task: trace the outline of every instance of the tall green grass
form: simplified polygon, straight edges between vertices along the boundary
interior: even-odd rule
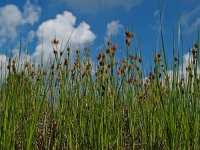
[[[176,47],[174,43],[174,51],[173,74],[169,74],[167,59],[165,55],[164,42],[162,45],[161,51],[153,56],[153,63],[148,76],[144,75],[142,66],[143,62],[141,57],[131,54],[130,47],[134,35],[130,32],[126,31],[126,57],[120,62],[115,61],[115,54],[118,49],[116,45],[108,41],[106,50],[98,54],[97,59],[97,68],[93,67],[87,47],[83,52],[76,50],[76,57],[74,61],[70,60],[70,47],[60,51],[56,46],[60,43],[55,39],[53,42],[54,47],[52,51],[56,60],[46,67],[42,63],[37,66],[28,61],[21,65],[18,61],[11,58],[7,61],[7,77],[3,82],[0,93],[0,149],[108,149],[200,149],[200,96],[199,52],[199,39],[194,45],[191,55],[191,60],[186,68],[183,68],[187,75],[181,75],[180,71],[179,62],[180,58],[176,54]]]

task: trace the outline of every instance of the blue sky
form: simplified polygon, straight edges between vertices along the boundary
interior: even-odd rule
[[[47,60],[52,53],[52,48],[51,41],[55,36],[64,44],[67,40],[73,31],[71,39],[71,45],[73,52],[77,47],[81,48],[87,43],[88,43],[92,58],[95,59],[99,51],[103,51],[106,37],[111,37],[113,43],[117,43],[118,47],[118,55],[125,55],[124,32],[126,28],[132,31],[135,35],[135,37],[131,51],[135,53],[135,43],[140,42],[144,64],[149,64],[152,57],[152,48],[157,47],[160,24],[159,25],[160,13],[164,6],[163,31],[167,55],[170,61],[172,57],[173,27],[175,30],[175,36],[177,40],[177,32],[179,19],[181,19],[183,38],[185,45],[184,50],[184,54],[187,54],[189,49],[197,38],[198,27],[200,24],[200,0],[167,0],[165,1],[157,0],[78,0],[13,0],[0,0],[0,60],[5,62],[7,58],[5,53],[9,53],[11,48],[13,49],[15,54],[16,54],[19,48],[19,39],[22,38],[24,50],[27,45],[27,40],[30,36],[30,54],[24,54],[25,57],[30,57],[37,61],[41,54],[44,53],[44,60]],[[158,47],[159,49],[161,45],[159,41]],[[189,47],[187,46],[187,42],[189,42]]]

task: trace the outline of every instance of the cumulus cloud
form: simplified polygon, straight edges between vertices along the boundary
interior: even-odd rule
[[[24,6],[24,10],[23,15],[22,13],[24,19],[23,19],[22,23],[24,23],[33,24],[39,20],[39,17],[41,12],[41,8],[38,6],[30,3],[30,1],[28,0]]]
[[[19,53],[19,50],[17,49],[12,50],[12,53],[11,58],[15,60],[20,64],[24,64],[26,62],[30,62],[30,61],[36,64],[36,65],[40,63],[42,56],[44,56],[43,58],[43,62],[46,63],[52,55],[53,49],[51,41],[56,37],[59,41],[60,41],[58,46],[59,46],[58,50],[62,49],[61,44],[65,45],[67,42],[69,38],[70,42],[69,46],[74,50],[76,48],[82,48],[87,42],[91,42],[95,40],[96,36],[90,29],[90,25],[83,21],[78,25],[76,25],[76,18],[71,12],[65,11],[61,14],[58,14],[54,19],[50,19],[41,23],[36,32],[35,32],[31,30],[28,34],[31,41],[35,37],[38,41],[35,51],[31,55],[27,54],[24,52]],[[0,55],[0,71],[3,75],[2,78],[6,77],[5,76],[6,69],[8,58],[6,55]],[[30,23],[32,22],[31,20]],[[72,52],[73,55],[73,51]]]
[[[192,32],[197,31],[197,30],[200,25],[200,5],[197,6],[197,7],[189,12],[185,13],[181,16],[181,20],[184,28],[185,28],[186,33],[188,33],[188,34]]]
[[[16,38],[18,31],[19,27],[23,26],[24,25],[29,24],[33,25],[34,23],[38,21],[41,10],[42,9],[38,6],[34,4],[31,4],[28,0],[24,6],[24,8],[23,12],[21,11],[20,10],[16,5],[10,4],[3,7],[0,7],[0,46],[1,46],[8,40],[13,40]]]
[[[49,59],[52,54],[52,46],[51,41],[56,37],[60,42],[61,43],[66,44],[68,39],[70,38],[70,47],[75,48],[83,46],[86,42],[90,42],[94,41],[96,37],[94,33],[90,30],[90,25],[83,21],[76,28],[76,18],[71,12],[65,11],[61,14],[59,14],[54,18],[56,19],[50,19],[42,23],[38,28],[36,34],[37,39],[38,37],[38,45],[36,46],[36,50],[33,54],[32,56],[35,61],[36,61],[40,60],[43,55],[43,60],[46,61]]]
[[[29,30],[28,37],[30,42],[32,42],[35,37],[35,31],[31,30],[30,32]]]
[[[122,7],[126,10],[128,10],[132,8],[137,5],[138,5],[144,1],[142,0],[110,0],[82,0],[80,3],[80,0],[61,0],[61,1],[66,3],[72,8],[73,8],[82,13],[93,13],[99,11],[103,9],[107,9],[112,8],[117,6],[121,6]]]
[[[111,22],[107,24],[107,27],[106,34],[108,38],[111,36],[117,36],[115,35],[119,34],[120,30],[123,29],[123,25],[121,24],[119,20],[113,20],[115,21],[111,21]]]

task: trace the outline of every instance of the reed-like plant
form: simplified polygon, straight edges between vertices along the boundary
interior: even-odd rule
[[[134,37],[132,33],[127,30],[125,33],[126,39],[126,56],[122,61],[117,61],[115,54],[118,49],[117,44],[108,41],[106,50],[98,54],[96,62],[97,66],[93,67],[87,46],[83,52],[77,48],[75,60],[69,58],[71,50],[69,46],[62,50],[58,50],[59,41],[55,38],[52,42],[53,46],[54,61],[49,63],[45,68],[43,63],[36,65],[28,61],[21,65],[16,59],[10,58],[7,60],[6,79],[1,81],[0,98],[0,149],[108,149],[200,149],[200,101],[199,47],[200,45],[199,40],[196,41],[190,55],[191,60],[186,68],[183,68],[182,73],[179,64],[180,57],[176,55],[176,47],[174,43],[174,59],[172,71],[172,75],[169,74],[169,63],[165,55],[165,50],[164,43],[162,44],[161,51],[156,53],[152,60],[154,60],[149,73],[145,75],[142,67],[143,62],[142,58],[136,55],[131,52],[131,42]]]

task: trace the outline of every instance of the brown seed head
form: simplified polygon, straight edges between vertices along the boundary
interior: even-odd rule
[[[123,64],[127,64],[127,60],[125,59],[121,60],[123,61]]]
[[[142,58],[138,57],[139,64],[140,63],[142,63]]]
[[[115,43],[112,48],[114,52],[115,51],[117,50],[117,45]]]
[[[106,56],[103,52],[102,54],[102,57],[103,59],[107,57]]]
[[[119,63],[118,61],[115,61],[115,62],[116,67]]]
[[[91,64],[89,62],[86,67],[87,72],[88,71],[91,70]]]
[[[132,39],[133,38],[133,34],[131,32],[127,31],[125,31],[126,38]]]
[[[108,64],[107,68],[110,69],[111,68],[111,64]]]
[[[111,51],[111,49],[109,48],[108,49],[107,47],[106,52],[108,55]]]
[[[164,65],[165,64],[161,63],[161,66],[164,70]]]
[[[57,50],[53,49],[53,52],[56,57],[58,53]]]
[[[126,68],[127,68],[125,64],[122,68],[121,72],[124,74],[126,73]]]
[[[79,55],[80,51],[79,49],[76,49],[76,55]]]
[[[88,53],[88,47],[86,47],[88,46],[84,47],[84,52],[87,53]]]
[[[174,61],[177,62],[178,62],[179,59],[176,57],[174,57]]]
[[[51,69],[52,70],[54,70],[54,64],[52,64]]]
[[[191,72],[192,70],[192,69],[191,65],[187,65],[189,66],[186,66],[186,70],[187,72]]]
[[[35,72],[33,71],[31,71],[31,74],[30,74],[32,78],[34,78]]]
[[[106,64],[102,61],[98,62],[100,63],[100,66],[104,66]]]
[[[129,39],[127,37],[125,41],[126,43],[126,45],[130,47],[131,43]]]
[[[129,64],[128,69],[129,71],[133,69],[133,68],[131,64]]]
[[[43,76],[46,77],[47,73],[46,71],[43,71]]]
[[[27,61],[25,64],[25,68],[29,68],[30,66],[30,65]]]
[[[68,46],[67,49],[66,49],[68,53],[70,52],[70,48]]]
[[[24,74],[24,70],[21,70],[21,75],[23,78]]]
[[[55,38],[52,42],[53,45],[58,45],[59,44],[59,40],[58,40]]]
[[[64,66],[67,66],[68,64],[68,59],[66,58],[65,57]]]
[[[100,60],[102,56],[102,53],[99,53],[97,57],[98,60]]]
[[[111,41],[109,39],[107,42],[107,46],[110,47],[111,45]]]
[[[157,54],[157,56],[153,59],[156,61],[160,62],[161,60],[161,54]]]
[[[74,61],[74,66],[77,68],[79,68],[80,64],[79,60],[77,58],[75,62]]]
[[[162,73],[160,71],[159,76],[160,79],[162,77]]]
[[[126,38],[127,37],[129,36],[129,32],[127,31],[125,31]]]
[[[131,84],[132,84],[134,79],[135,78],[131,77],[128,79],[128,83]]]
[[[63,55],[63,51],[60,51],[60,56],[62,56]]]

